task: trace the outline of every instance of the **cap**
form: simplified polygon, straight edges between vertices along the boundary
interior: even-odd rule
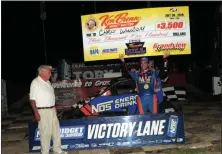
[[[142,61],[149,62],[148,58],[144,57],[139,60]]]

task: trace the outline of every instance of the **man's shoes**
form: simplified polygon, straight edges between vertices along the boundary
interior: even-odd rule
[[[64,151],[63,151],[59,153],[58,152],[54,152],[54,154],[68,154],[68,152]]]

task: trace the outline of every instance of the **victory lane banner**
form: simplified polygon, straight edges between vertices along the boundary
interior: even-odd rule
[[[128,10],[95,14],[85,15],[81,16],[82,28],[83,43],[84,49],[84,61],[92,61],[114,59],[118,59],[120,54],[124,54],[126,58],[138,57],[147,56],[156,56],[163,55],[167,50],[172,55],[176,55],[191,54],[190,31],[189,10],[189,6],[182,6],[178,7],[149,8],[142,9]]]
[[[94,118],[74,120],[68,120],[60,121],[60,130],[62,142],[62,146],[63,150],[77,150],[100,149],[105,149],[110,148],[146,146],[157,145],[172,144],[181,143],[185,143],[184,124],[184,119],[182,113],[169,113],[167,114],[161,114],[155,115],[151,114],[140,116],[128,116],[108,117]],[[39,138],[39,132],[37,127],[37,123],[30,121],[29,126],[29,148],[30,152],[39,152],[41,148]]]

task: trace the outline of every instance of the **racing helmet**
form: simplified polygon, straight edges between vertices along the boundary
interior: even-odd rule
[[[141,60],[139,61],[144,61],[149,63],[149,61],[147,57],[143,57],[139,59]]]

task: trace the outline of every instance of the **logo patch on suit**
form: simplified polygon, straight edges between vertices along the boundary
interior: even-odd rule
[[[144,86],[144,89],[148,89],[149,87],[148,83],[147,85],[146,83]]]

